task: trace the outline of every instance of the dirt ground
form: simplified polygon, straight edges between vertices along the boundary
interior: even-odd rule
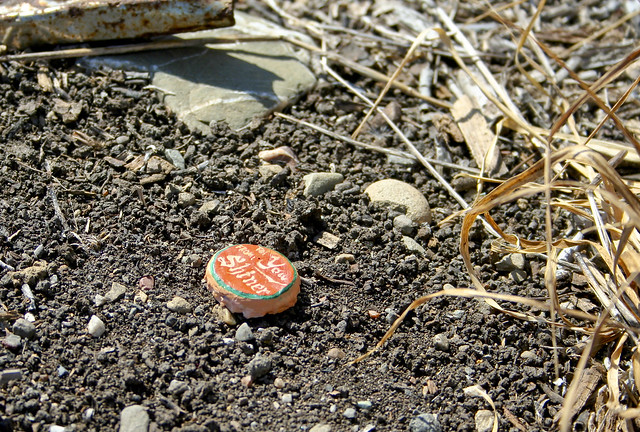
[[[459,288],[470,284],[458,251],[460,220],[440,227],[439,222],[460,209],[439,184],[419,165],[392,163],[386,156],[347,145],[277,117],[258,120],[239,132],[217,123],[209,136],[191,132],[167,111],[147,85],[149,77],[112,70],[87,71],[70,59],[42,63],[4,62],[0,68],[0,244],[3,345],[0,349],[0,370],[19,369],[22,376],[0,387],[0,430],[46,431],[54,424],[72,431],[117,429],[122,409],[132,404],[145,406],[155,430],[194,431],[294,431],[328,423],[334,431],[404,431],[419,413],[436,414],[443,431],[474,431],[477,410],[492,410],[486,400],[465,394],[464,388],[478,384],[490,395],[500,416],[500,431],[548,431],[563,399],[555,386],[550,333],[546,326],[515,320],[475,300],[441,297],[412,312],[383,350],[355,366],[347,363],[375,345],[401,311],[415,299],[449,285]],[[246,321],[255,338],[240,342],[235,335],[242,317],[235,326],[222,321],[203,280],[206,263],[216,250],[237,243],[255,243],[281,251],[293,262],[304,281],[297,305],[283,313]],[[388,178],[403,180],[422,191],[433,211],[433,222],[414,227],[411,236],[426,249],[424,255],[408,251],[392,221],[399,213],[373,206],[363,191],[372,182]],[[365,106],[332,80],[322,76],[317,87],[284,112],[348,136],[356,128]],[[478,226],[472,235],[474,259],[489,289],[541,299],[547,295],[539,271],[544,262],[529,257],[522,281],[496,269],[489,249],[491,238]],[[392,89],[385,104],[394,99],[402,105],[403,130],[427,156],[436,157],[431,137],[439,132],[421,123],[422,103]],[[535,237],[543,225],[544,214],[531,200],[503,207],[504,226]],[[258,151],[289,145],[301,162],[272,178],[260,175]],[[317,197],[304,197],[301,178],[310,172],[341,172],[348,185]],[[180,149],[188,168],[163,174],[149,164],[138,171],[123,166],[140,155],[164,157],[164,149]],[[561,376],[576,363],[576,336],[568,333],[558,341]],[[27,314],[35,319],[36,335],[17,340],[9,338],[15,320]],[[391,131],[382,126],[369,131],[362,140],[403,148]],[[270,359],[266,374],[249,386],[242,382],[253,359]],[[464,143],[448,143],[453,163],[476,166]],[[44,73],[61,80],[64,94],[46,93],[38,76]],[[127,287],[123,297],[99,304],[95,295],[105,295],[115,282]],[[374,95],[381,89],[375,82],[343,69],[343,73]],[[166,304],[176,296],[182,296],[193,308],[188,314],[171,311]],[[86,330],[93,314],[105,322],[105,335],[94,338]],[[324,231],[340,237],[333,250],[314,241]],[[521,158],[504,150],[505,168],[518,170]],[[335,262],[338,254],[353,254],[355,262]],[[445,167],[441,173],[451,182],[457,171]],[[209,211],[199,211],[202,203],[218,201]],[[24,284],[32,288],[33,302],[25,295]],[[560,283],[560,291],[571,286],[570,278]],[[41,266],[41,270],[26,274],[23,269]]]

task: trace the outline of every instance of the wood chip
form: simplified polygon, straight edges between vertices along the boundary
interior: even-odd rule
[[[466,95],[462,95],[453,105],[451,109],[451,113],[459,128],[478,166],[484,166],[486,172],[492,175],[499,173],[505,169],[498,149],[494,144],[496,138],[477,104],[471,98]]]
[[[602,377],[601,373],[596,367],[592,367],[584,371],[578,386],[578,394],[573,405],[570,409],[570,418],[572,418],[582,410],[588,400],[596,389]],[[554,416],[554,423],[557,423],[562,415],[562,409]]]

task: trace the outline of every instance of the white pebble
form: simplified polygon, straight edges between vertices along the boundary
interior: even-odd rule
[[[106,329],[104,322],[100,318],[95,315],[92,315],[89,322],[87,329],[88,333],[97,338],[101,337],[105,333]]]

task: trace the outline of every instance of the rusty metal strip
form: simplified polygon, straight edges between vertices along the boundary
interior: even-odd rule
[[[88,0],[31,0],[27,1],[3,1],[0,6],[0,42],[10,50],[23,49],[34,46],[123,39],[131,39],[230,26],[234,24],[233,13],[233,0]]]

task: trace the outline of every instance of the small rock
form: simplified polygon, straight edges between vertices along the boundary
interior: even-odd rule
[[[357,414],[356,410],[353,408],[348,408],[343,412],[343,416],[346,418],[351,419],[355,419]]]
[[[509,275],[510,279],[517,283],[521,283],[525,281],[527,279],[528,275],[526,271],[524,270],[514,270],[509,273]]]
[[[524,360],[530,361],[533,362],[537,362],[541,360],[539,356],[534,352],[529,350],[524,350],[520,355],[520,357]]]
[[[250,361],[248,366],[249,374],[253,380],[257,379],[264,376],[269,373],[272,367],[272,363],[270,359],[262,356],[258,354],[255,358]]]
[[[344,175],[337,173],[311,173],[303,177],[303,179],[305,186],[303,193],[305,197],[314,196],[318,196],[330,191],[338,184],[344,180]]]
[[[263,178],[270,178],[282,172],[284,168],[283,167],[279,165],[271,164],[267,163],[262,165],[258,167],[258,171]]]
[[[414,187],[406,183],[392,179],[385,179],[371,184],[365,191],[372,203],[392,208],[403,212],[414,222],[419,224],[431,222],[431,212],[430,207],[426,199],[422,193]]]
[[[120,414],[120,425],[119,432],[147,432],[149,425],[149,416],[145,408],[139,405],[132,405],[123,409]]]
[[[285,383],[283,379],[279,377],[278,377],[274,379],[273,385],[278,389],[282,389],[285,387]]]
[[[63,377],[67,375],[68,375],[69,372],[68,371],[64,366],[60,365],[57,369],[57,373],[59,377]]]
[[[322,424],[317,424],[310,429],[309,432],[331,432],[331,426],[327,424],[324,424],[320,423]]]
[[[241,380],[241,383],[246,387],[248,388],[252,386],[254,380],[250,375],[246,375],[248,376],[244,376]]]
[[[82,417],[84,421],[89,421],[94,417],[95,413],[95,409],[93,408],[88,408],[83,412]]]
[[[58,425],[50,425],[48,431],[49,432],[65,432],[67,431],[66,427]]]
[[[476,432],[489,432],[493,429],[494,417],[493,411],[481,409],[483,410],[478,410],[475,416]]]
[[[527,199],[523,198],[519,198],[516,202],[517,205],[520,210],[525,211],[529,208],[529,203]]]
[[[180,190],[176,185],[172,184],[168,184],[165,186],[164,195],[165,193],[165,198],[169,200],[173,200],[180,192]]]
[[[174,166],[180,170],[184,170],[186,167],[184,158],[179,150],[173,149],[165,149],[164,153],[169,162],[171,162]]]
[[[196,199],[194,195],[188,192],[180,192],[178,195],[178,204],[182,207],[188,207],[194,205],[196,201]]]
[[[258,339],[261,344],[264,345],[272,345],[274,341],[275,336],[273,332],[269,329],[262,329],[260,330]]]
[[[22,379],[22,373],[20,369],[7,369],[0,372],[0,386],[4,385],[11,381],[16,380]]]
[[[449,340],[445,334],[441,333],[434,336],[433,339],[434,347],[439,350],[442,351],[446,352],[449,350],[450,346]]]
[[[121,135],[121,136],[116,137],[115,142],[118,144],[122,145],[126,144],[130,141],[130,137],[125,135]]]
[[[15,350],[13,351],[20,349],[22,346],[22,340],[20,336],[13,334],[9,334],[3,339],[2,344],[4,346],[10,350]]]
[[[125,295],[126,291],[126,287],[125,286],[121,284],[116,282],[112,282],[112,285],[110,290],[104,296],[107,301],[112,302],[113,302],[121,298]]]
[[[94,304],[98,307],[100,307],[107,303],[107,301],[106,297],[99,294],[96,294],[94,298]]]
[[[386,308],[385,311],[387,314],[385,317],[385,321],[390,324],[393,324],[399,317],[399,315],[397,311],[391,308]]]
[[[367,424],[364,428],[359,431],[362,432],[374,432],[376,428],[377,427],[373,424]]]
[[[27,284],[31,286],[35,286],[39,280],[45,279],[47,275],[47,269],[46,262],[42,261],[34,264],[33,266],[25,268],[21,270],[7,273],[11,278],[13,282],[14,286],[19,286],[23,284]]]
[[[253,332],[249,325],[245,322],[238,327],[235,333],[235,339],[241,342],[247,342],[251,341],[255,339]]]
[[[20,318],[15,321],[12,328],[14,334],[23,338],[30,339],[34,336],[36,332],[36,328],[34,324],[26,319]]]
[[[340,237],[337,236],[326,231],[321,231],[313,240],[314,242],[329,249],[335,249],[340,241]]]
[[[41,244],[37,246],[33,253],[35,257],[39,259],[40,258],[44,255],[45,250],[44,249],[44,245]]]
[[[211,216],[217,213],[220,208],[221,204],[220,200],[215,199],[215,200],[206,201],[200,206],[199,211],[200,212],[208,215]]]
[[[289,404],[291,404],[293,401],[293,395],[288,393],[282,395],[281,398],[282,403]]]
[[[148,299],[148,295],[143,291],[142,290],[138,290],[134,297],[134,302],[139,303],[146,303]]]
[[[89,334],[96,338],[101,337],[105,333],[106,329],[104,322],[96,315],[92,315],[88,324],[87,330]]]
[[[168,174],[177,168],[168,161],[157,156],[151,156],[147,163],[146,168],[146,172],[152,174]]]
[[[403,236],[402,239],[404,245],[408,252],[409,252],[421,255],[425,255],[426,253],[425,249],[417,242],[412,238],[407,236]]]
[[[82,414],[82,420],[87,421],[91,421],[96,412],[96,410],[92,408],[87,408]]]
[[[524,270],[525,266],[525,259],[523,254],[515,253],[513,254],[508,254],[495,264],[496,270],[500,271],[509,272],[515,270]]]
[[[373,403],[372,402],[368,400],[363,400],[365,401],[358,401],[356,404],[356,406],[360,409],[365,410],[369,410],[373,407]]]
[[[175,379],[171,381],[167,390],[170,394],[177,395],[179,395],[183,393],[188,390],[188,385],[186,382]]]
[[[233,326],[237,325],[237,321],[235,317],[229,309],[221,305],[217,304],[213,308],[213,313],[217,318],[219,320],[229,326]]]
[[[436,415],[427,413],[422,413],[417,416],[410,421],[409,426],[411,432],[441,432],[442,430],[441,426],[438,420]]]
[[[355,258],[353,254],[344,253],[338,255],[334,258],[335,263],[351,263],[355,262]]]
[[[394,227],[403,235],[408,236],[412,234],[415,228],[415,224],[408,216],[404,215],[400,215],[394,218],[393,223]]]
[[[342,349],[333,347],[335,348],[328,349],[330,350],[327,352],[327,356],[334,359],[344,359],[346,356],[345,352]]]
[[[188,301],[181,297],[175,296],[172,300],[167,303],[167,307],[172,311],[181,314],[186,314],[192,312],[192,306]]]

